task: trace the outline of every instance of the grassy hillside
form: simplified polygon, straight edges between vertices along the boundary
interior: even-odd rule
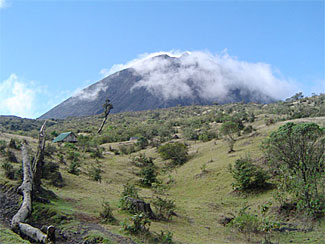
[[[288,121],[301,122],[314,122],[323,127],[325,126],[325,106],[324,95],[303,99],[266,105],[252,104],[233,104],[225,105],[180,107],[151,111],[116,114],[111,116],[101,135],[96,135],[96,131],[101,121],[101,117],[73,118],[62,121],[51,121],[47,130],[49,139],[53,138],[55,134],[67,131],[74,131],[78,136],[78,144],[48,144],[46,161],[58,166],[65,186],[59,185],[57,175],[50,175],[51,179],[43,179],[43,187],[54,192],[58,198],[51,198],[51,204],[35,203],[34,214],[30,221],[34,223],[46,221],[57,226],[62,231],[76,232],[79,223],[90,223],[84,235],[78,230],[84,238],[94,235],[104,235],[96,232],[91,232],[91,224],[98,224],[113,233],[124,236],[129,236],[138,242],[149,242],[148,237],[127,234],[119,223],[128,220],[132,215],[125,210],[121,210],[119,201],[125,184],[134,184],[139,190],[139,196],[151,204],[154,211],[153,202],[157,197],[173,200],[176,207],[174,211],[177,216],[168,221],[151,220],[150,232],[160,234],[161,231],[172,233],[174,243],[261,243],[265,237],[260,233],[241,233],[237,230],[221,223],[227,217],[238,216],[240,210],[247,206],[247,212],[261,216],[261,206],[271,201],[272,205],[269,214],[270,218],[275,219],[286,227],[292,227],[295,231],[274,231],[271,235],[272,243],[324,243],[325,235],[325,218],[314,220],[302,214],[291,213],[286,215],[279,214],[280,203],[273,198],[277,190],[275,186],[245,193],[234,191],[232,184],[234,180],[229,170],[229,164],[233,164],[237,159],[249,156],[258,165],[267,170],[260,146],[263,140]],[[36,138],[37,133],[35,129],[29,130],[19,127],[4,126],[4,118],[1,123],[2,132],[0,138],[7,146],[11,138],[16,138],[18,149],[9,148],[20,162],[19,143],[26,138],[35,152]],[[188,146],[188,161],[181,166],[171,167],[170,161],[162,159],[156,148],[170,142],[181,142]],[[134,165],[134,157],[144,153],[147,158],[152,157],[159,181],[151,187],[141,184],[141,168]],[[228,153],[228,146],[224,137],[220,132],[221,124],[230,118],[242,122],[243,127],[235,142],[233,153]],[[103,208],[101,204],[105,201],[110,203],[113,215],[117,220],[114,224],[102,223],[99,214]],[[2,185],[19,185],[19,181],[6,178],[4,169],[0,168],[0,180]],[[70,174],[73,161],[81,166],[76,168],[77,174]],[[7,159],[7,154],[3,153],[0,160],[3,164]],[[20,163],[11,163],[16,170],[20,167]],[[26,121],[26,123],[35,123],[39,126],[39,121]],[[138,137],[137,141],[129,141],[130,137]],[[97,181],[94,175],[100,176],[101,180]],[[275,184],[271,177],[270,184]],[[107,238],[114,242],[115,238]],[[144,138],[145,143],[139,143]]]

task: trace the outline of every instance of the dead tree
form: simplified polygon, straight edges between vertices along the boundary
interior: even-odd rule
[[[14,231],[24,235],[37,242],[46,243],[55,243],[55,230],[53,226],[48,227],[47,234],[44,233],[38,229],[26,223],[24,223],[29,215],[31,214],[32,208],[32,203],[33,181],[33,175],[31,167],[30,159],[28,153],[27,143],[25,141],[22,147],[23,167],[23,182],[18,190],[23,196],[23,201],[18,211],[12,219],[11,223],[11,227]]]
[[[146,203],[146,202],[140,199],[130,198],[132,197],[127,197],[126,199],[129,204],[131,205],[133,210],[137,213],[144,213],[146,215],[151,219],[155,219],[155,216],[151,208],[150,203]]]
[[[109,99],[106,99],[105,103],[103,104],[104,112],[104,118],[100,127],[98,130],[98,134],[100,134],[102,130],[102,129],[106,122],[111,109],[113,109],[113,105],[111,104]]]
[[[39,133],[38,144],[37,152],[32,165],[33,165],[33,193],[40,193],[41,191],[41,185],[42,169],[44,162],[44,154],[46,137],[45,133],[46,123],[48,121],[45,121],[42,126]]]

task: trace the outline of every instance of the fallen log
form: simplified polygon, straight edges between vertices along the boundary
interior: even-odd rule
[[[11,226],[12,230],[30,238],[35,241],[43,243],[55,243],[55,230],[53,226],[49,226],[47,235],[40,230],[26,223],[24,223],[27,218],[31,213],[32,209],[33,174],[32,175],[31,164],[30,159],[28,153],[27,143],[25,142],[22,147],[23,167],[23,181],[21,185],[18,190],[23,196],[23,201],[17,213],[13,217],[11,222]]]

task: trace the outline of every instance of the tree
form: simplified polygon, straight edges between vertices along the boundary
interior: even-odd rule
[[[223,123],[220,129],[221,134],[225,135],[226,136],[229,148],[228,154],[229,153],[234,152],[233,148],[235,143],[235,137],[234,139],[235,134],[239,132],[239,129],[238,124],[232,121],[227,121]]]
[[[111,109],[113,109],[113,105],[111,104],[109,99],[106,99],[105,103],[103,104],[104,112],[104,118],[100,127],[98,130],[98,134],[101,134],[99,133],[103,130],[102,129],[105,124]]]
[[[241,191],[246,191],[248,190],[261,188],[266,185],[266,181],[270,178],[267,174],[262,168],[255,165],[253,163],[251,158],[247,157],[248,158],[242,158],[235,161],[234,167],[233,168],[230,164],[230,171],[235,181],[232,185],[234,189]]]
[[[158,148],[158,151],[160,155],[164,160],[168,160],[171,159],[173,164],[176,165],[180,165],[184,164],[187,160],[188,149],[187,146],[181,143],[175,142],[177,143],[170,143],[163,145]]]
[[[307,209],[309,212],[316,213],[325,208],[324,184],[325,180],[324,168],[325,136],[325,129],[314,123],[305,123],[297,124],[290,122],[280,127],[277,131],[272,133],[268,139],[263,143],[262,148],[271,167],[281,180],[281,189],[289,193],[297,201],[299,209]]]

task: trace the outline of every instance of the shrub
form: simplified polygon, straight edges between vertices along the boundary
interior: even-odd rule
[[[6,151],[5,148],[6,150],[6,142],[4,140],[0,140],[0,154],[5,155]]]
[[[115,223],[116,221],[115,217],[113,215],[112,210],[110,206],[109,202],[105,201],[102,204],[102,211],[100,213],[100,217],[103,221],[105,223]]]
[[[69,150],[67,154],[68,154],[67,157],[68,160],[75,161],[79,161],[80,155],[80,153],[70,150]]]
[[[148,166],[144,168],[140,171],[140,175],[142,178],[141,177],[140,181],[143,185],[151,187],[153,183],[157,182],[157,173],[154,167],[152,166]]]
[[[103,172],[101,168],[99,166],[95,167],[97,166],[92,166],[89,170],[88,174],[90,179],[94,181],[102,182],[101,181],[102,177],[101,178],[101,173]]]
[[[70,150],[78,150],[78,149],[75,144],[67,142],[67,143],[64,144],[64,148],[66,148]]]
[[[120,208],[124,210],[126,210],[132,213],[134,212],[134,210],[131,203],[126,199],[129,197],[137,199],[139,199],[138,190],[134,185],[128,182],[128,183],[124,185],[124,188],[122,194],[121,192],[120,203]]]
[[[258,217],[257,216],[246,212],[247,207],[241,209],[238,216],[237,216],[231,220],[227,226],[229,226],[244,234],[247,238],[249,240],[252,233],[257,233],[259,229],[260,222]]]
[[[18,161],[15,155],[15,153],[8,149],[7,149],[6,153],[6,157],[8,161],[14,163],[18,163]]]
[[[234,152],[233,148],[235,143],[235,139],[234,137],[236,133],[240,132],[240,130],[237,123],[236,123],[232,121],[227,121],[223,123],[220,129],[220,133],[226,136],[229,149],[228,153]]]
[[[166,220],[170,220],[175,213],[174,214],[175,207],[176,209],[175,201],[173,200],[163,199],[159,197],[157,197],[153,202],[153,206],[154,206],[156,211],[156,215],[158,219]]]
[[[91,150],[90,155],[90,157],[95,158],[103,158],[102,148],[97,147],[93,150]]]
[[[58,153],[59,163],[64,164],[66,164],[64,157],[64,155],[60,153],[59,155]]]
[[[7,162],[2,163],[1,167],[4,169],[5,175],[7,178],[12,180],[15,179],[15,171],[13,166],[10,162],[6,161]]]
[[[14,149],[19,150],[21,147],[21,143],[17,142],[16,139],[11,138],[9,142],[8,147]]]
[[[185,139],[186,138],[188,140],[197,140],[199,136],[198,135],[197,131],[194,128],[190,127],[186,127],[181,131],[184,133],[182,133]]]
[[[63,187],[64,185],[63,179],[61,174],[59,171],[59,166],[57,163],[49,162],[45,162],[42,168],[42,178],[48,180],[50,184],[55,186],[58,187]]]
[[[249,125],[245,127],[243,131],[244,134],[248,134],[254,131],[253,127],[250,125]]]
[[[145,214],[141,213],[140,214],[136,214],[131,217],[132,224],[128,224],[125,222],[122,223],[124,230],[131,234],[134,234],[145,233],[149,232],[150,225],[151,223],[149,219],[147,218]]]
[[[44,151],[45,156],[49,156],[51,157],[57,150],[55,146],[53,144],[47,143],[47,144]]]
[[[269,178],[269,177],[265,171],[261,168],[253,164],[250,158],[243,158],[235,161],[234,169],[230,164],[230,171],[232,175],[235,180],[235,183],[233,183],[233,188],[237,190],[243,191],[247,191],[247,190],[260,188],[264,186],[265,186],[266,182]]]
[[[277,175],[279,179],[278,189],[289,194],[297,204],[298,210],[304,210],[313,215],[324,214],[325,205],[324,186],[325,177],[324,170],[325,163],[324,159],[325,145],[325,128],[321,127],[314,123],[305,123],[297,124],[290,122],[280,127],[277,131],[271,133],[270,137],[263,142],[262,148],[270,167]]]
[[[79,175],[80,171],[79,166],[80,168],[80,164],[79,161],[74,160],[72,161],[71,162],[68,169],[68,173],[75,174],[75,175]]]
[[[161,157],[165,160],[171,160],[174,165],[181,165],[185,163],[187,161],[188,157],[188,150],[187,146],[181,143],[175,142],[177,143],[170,143],[163,145],[158,148],[158,151]]]
[[[131,157],[131,163],[138,167],[142,167],[153,166],[153,158],[149,157],[148,159],[145,154],[140,153],[140,154],[133,157]]]
[[[275,120],[272,118],[265,118],[264,122],[266,123],[264,124],[268,126],[275,123]]]
[[[131,145],[121,145],[118,147],[120,152],[120,154],[128,155],[136,151],[134,144],[129,144]]]
[[[142,136],[138,138],[136,144],[135,144],[138,150],[140,150],[145,149],[148,145],[148,141],[144,136],[143,138]]]
[[[172,237],[173,237],[173,233],[169,231],[166,232],[162,231],[161,232],[159,236],[158,234],[158,237],[154,239],[155,243],[168,244],[172,244],[174,243]]]

